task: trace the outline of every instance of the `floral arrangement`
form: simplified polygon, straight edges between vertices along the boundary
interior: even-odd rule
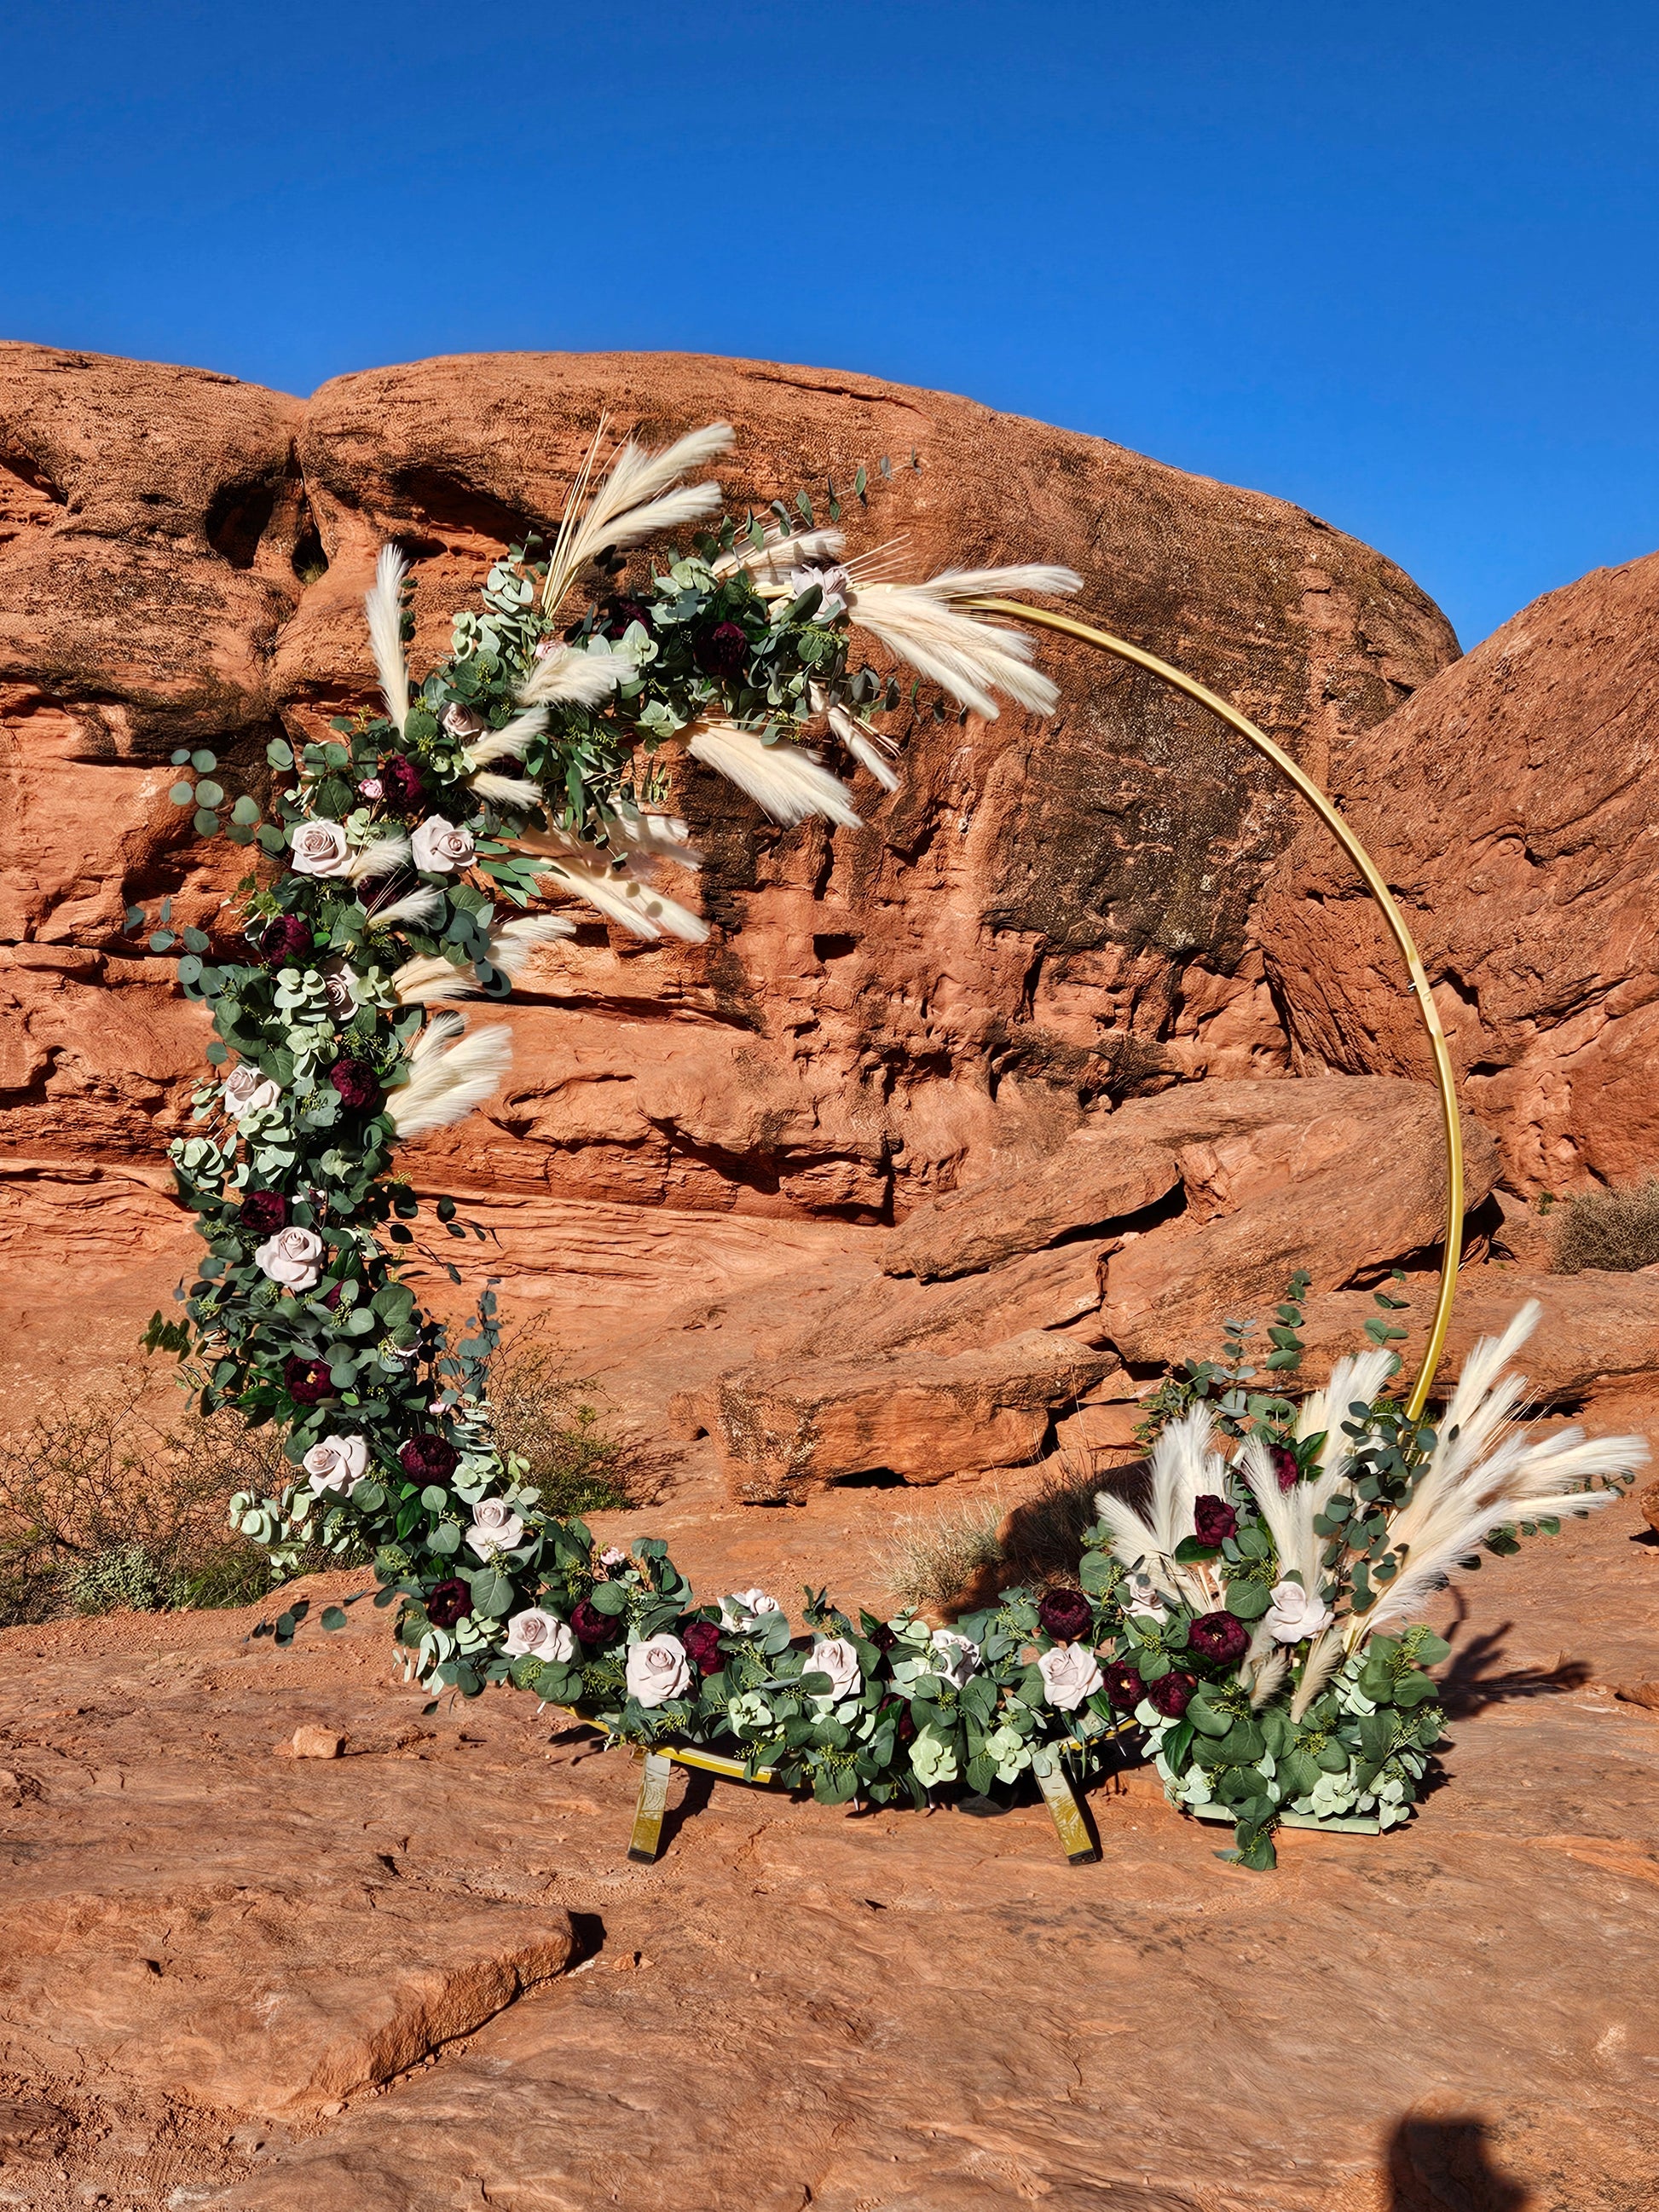
[[[179,1353],[204,1406],[282,1425],[295,1480],[276,1498],[236,1497],[232,1516],[286,1574],[307,1553],[369,1559],[414,1679],[467,1697],[507,1682],[599,1718],[627,1741],[714,1742],[835,1798],[915,1796],[960,1776],[985,1787],[1117,1726],[1089,1647],[1118,1626],[1109,1576],[1093,1600],[1010,1594],[976,1633],[846,1617],[812,1600],[817,1641],[798,1650],[776,1603],[756,1591],[699,1608],[659,1543],[597,1556],[586,1529],[558,1521],[491,1433],[487,1370],[499,1336],[493,1291],[460,1335],[421,1314],[411,1283],[419,1204],[395,1165],[398,1146],[460,1119],[492,1094],[509,1064],[505,1027],[468,1030],[455,1000],[503,998],[535,948],[574,927],[534,899],[579,900],[635,936],[702,941],[708,927],[659,878],[698,866],[684,820],[667,811],[675,775],[708,769],[731,779],[776,822],[860,825],[854,793],[806,739],[821,734],[880,788],[895,788],[899,679],[855,655],[860,632],[900,661],[963,712],[995,716],[998,693],[1041,714],[1058,702],[1021,635],[976,618],[963,604],[982,595],[1074,591],[1079,579],[1054,566],[947,572],[918,585],[896,581],[896,548],[846,560],[838,497],[821,526],[809,499],[717,522],[719,485],[684,482],[730,445],[717,424],[654,453],[624,440],[604,465],[600,425],[551,543],[515,545],[488,571],[478,610],[455,616],[448,658],[416,683],[404,557],[384,548],[365,606],[381,699],[312,744],[269,745],[276,787],[266,815],[252,793],[229,803],[211,753],[179,753],[173,801],[193,810],[197,831],[257,848],[265,865],[241,884],[234,938],[184,929],[179,985],[212,1012],[214,1079],[196,1093],[197,1130],[172,1147],[177,1180],[207,1247],[179,1322],[155,1318],[147,1341]],[[626,555],[650,538],[710,524],[626,585]],[[165,903],[149,945],[165,952],[179,940]],[[452,1200],[437,1201],[436,1227],[465,1237]],[[305,1607],[272,1625],[286,1640]]]
[[[1428,1668],[1448,1657],[1449,1646],[1412,1615],[1456,1568],[1479,1566],[1480,1548],[1511,1553],[1522,1537],[1558,1533],[1561,1518],[1608,1504],[1649,1455],[1641,1437],[1589,1440],[1576,1427],[1531,1442],[1516,1422],[1526,1381],[1505,1368],[1537,1323],[1536,1303],[1526,1306],[1502,1337],[1477,1344],[1437,1427],[1414,1423],[1382,1392],[1399,1361],[1385,1344],[1337,1364],[1328,1385],[1296,1406],[1244,1390],[1252,1370],[1189,1364],[1185,1395],[1197,1400],[1167,1422],[1153,1446],[1145,1508],[1102,1492],[1080,1577],[1085,1589],[1113,1589],[1125,1604],[1123,1627],[1105,1670],[1108,1696],[1139,1722],[1171,1802],[1235,1822],[1235,1857],[1254,1868],[1273,1864],[1273,1830],[1285,1814],[1389,1828],[1408,1817],[1444,1722]],[[1282,1368],[1300,1358],[1296,1304],[1283,1307],[1273,1334]],[[1227,1434],[1242,1439],[1230,1462],[1216,1446]]]

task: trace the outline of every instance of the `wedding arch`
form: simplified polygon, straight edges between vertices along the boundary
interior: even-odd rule
[[[1447,1648],[1412,1615],[1459,1560],[1605,1502],[1645,1453],[1639,1439],[1524,1441],[1507,1433],[1524,1386],[1504,1370],[1530,1318],[1472,1356],[1437,1431],[1422,1420],[1451,1314],[1462,1231],[1462,1168],[1452,1066],[1425,969],[1395,901],[1346,822],[1293,760],[1231,704],[1141,648],[1046,605],[1082,587],[1073,572],[1041,562],[906,580],[901,546],[848,555],[839,499],[821,522],[805,493],[736,518],[702,471],[732,441],[717,423],[654,453],[599,423],[552,538],[508,547],[453,624],[448,655],[416,681],[404,556],[383,548],[365,608],[381,696],[314,741],[270,743],[271,798],[228,794],[210,752],[180,750],[173,800],[257,861],[240,889],[235,941],[160,921],[150,940],[214,1022],[194,1130],[171,1153],[205,1248],[179,1321],[154,1320],[148,1342],[178,1353],[203,1407],[281,1426],[294,1477],[277,1497],[234,1498],[232,1516],[285,1576],[305,1557],[368,1558],[411,1680],[468,1698],[507,1683],[587,1717],[646,1756],[635,1855],[655,1856],[669,1759],[809,1788],[825,1802],[918,1803],[957,1783],[981,1792],[1034,1775],[1073,1859],[1094,1857],[1069,1778],[1138,1729],[1176,1802],[1234,1824],[1236,1855],[1265,1867],[1281,1823],[1384,1828],[1407,1818],[1442,1724],[1428,1667]],[[544,898],[580,899],[637,938],[702,940],[707,925],[664,884],[699,862],[672,798],[687,760],[728,778],[776,823],[860,823],[853,791],[822,756],[830,745],[885,790],[899,782],[891,716],[928,690],[988,720],[1003,700],[1047,715],[1059,693],[1032,658],[1032,626],[1131,661],[1218,715],[1289,779],[1353,860],[1405,959],[1443,1105],[1447,1210],[1437,1311],[1417,1376],[1401,1396],[1386,1342],[1349,1360],[1300,1405],[1270,1390],[1296,1364],[1297,1285],[1273,1328],[1267,1389],[1176,1407],[1153,1448],[1146,1509],[1103,1493],[1073,1586],[1012,1590],[954,1626],[847,1613],[808,1591],[800,1638],[774,1596],[753,1589],[701,1602],[656,1539],[621,1553],[545,1510],[525,1467],[494,1441],[487,1386],[499,1328],[491,1291],[462,1331],[423,1315],[406,1277],[420,1203],[398,1168],[400,1146],[462,1118],[494,1093],[511,1056],[505,1026],[468,1027],[462,1004],[503,999],[535,949],[574,928]],[[438,1200],[436,1225],[460,1235],[452,1200]],[[628,557],[673,535],[645,570]],[[299,1606],[270,1626],[286,1641]]]

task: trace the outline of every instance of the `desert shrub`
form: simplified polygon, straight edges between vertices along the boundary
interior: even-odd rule
[[[0,1625],[41,1620],[68,1613],[245,1603],[264,1595],[270,1582],[265,1555],[228,1527],[227,1500],[238,1488],[276,1488],[292,1475],[274,1430],[252,1431],[234,1413],[204,1418],[141,1361],[122,1367],[82,1394],[53,1398],[0,1445]]]
[[[1000,1504],[947,1510],[925,1518],[907,1516],[899,1522],[881,1565],[884,1581],[901,1604],[927,1613],[950,1611],[980,1575],[1000,1568],[1003,1556],[998,1532],[1003,1517]]]
[[[1659,1262],[1659,1179],[1652,1178],[1631,1189],[1596,1191],[1575,1196],[1559,1208],[1552,1261],[1553,1272],[1571,1275],[1589,1269],[1630,1273]]]
[[[518,1455],[528,1464],[530,1480],[540,1487],[544,1507],[562,1517],[633,1503],[628,1477],[627,1454],[606,1427],[602,1393],[592,1377],[574,1376],[562,1353],[544,1340],[533,1322],[507,1339],[492,1362],[489,1386],[496,1440],[502,1452]]]

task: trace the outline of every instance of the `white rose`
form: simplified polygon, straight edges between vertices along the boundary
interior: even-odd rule
[[[323,1240],[313,1230],[291,1225],[277,1232],[255,1250],[254,1262],[269,1279],[292,1291],[309,1291],[320,1280]]]
[[[435,815],[422,822],[411,835],[411,848],[414,864],[418,870],[427,872],[450,873],[471,864],[475,855],[475,843],[471,833]]]
[[[351,972],[343,960],[330,960],[320,970],[325,1001],[331,1016],[337,1024],[348,1024],[354,1018],[358,1008],[358,998]]]
[[[788,586],[797,599],[815,585],[821,587],[823,596],[817,611],[811,618],[814,623],[828,623],[845,611],[854,587],[846,567],[838,565],[821,568],[805,567],[791,571],[787,578]]]
[[[954,1631],[942,1629],[933,1632],[930,1644],[934,1670],[943,1675],[960,1689],[980,1668],[980,1655],[977,1648],[971,1639]]]
[[[292,835],[293,866],[296,872],[317,877],[332,878],[346,875],[349,866],[349,853],[345,830],[339,823],[321,819],[295,826]]]
[[[221,1087],[225,1112],[238,1121],[251,1112],[270,1109],[279,1103],[283,1095],[281,1087],[251,1062],[240,1062]]]
[[[1093,1652],[1080,1644],[1054,1647],[1041,1653],[1037,1662],[1049,1703],[1060,1711],[1070,1712],[1103,1687],[1103,1678]]]
[[[1297,1582],[1283,1581],[1272,1587],[1270,1607],[1264,1621],[1274,1640],[1291,1644],[1317,1634],[1332,1623],[1333,1613]]]
[[[488,1560],[501,1552],[513,1550],[522,1541],[526,1529],[521,1517],[501,1499],[483,1499],[473,1507],[473,1524],[466,1533],[466,1543],[483,1559]]]
[[[781,1609],[777,1601],[758,1588],[723,1596],[720,1601],[723,1626],[730,1632],[747,1627],[751,1618],[778,1613]]]
[[[503,1650],[507,1655],[514,1656],[530,1654],[560,1664],[570,1662],[576,1655],[576,1640],[568,1625],[556,1614],[533,1607],[510,1617]]]
[[[335,1490],[349,1496],[367,1474],[367,1441],[361,1436],[336,1436],[323,1438],[305,1454],[301,1464],[311,1479],[310,1487],[316,1494]]]
[[[684,1648],[676,1638],[664,1632],[631,1647],[626,1662],[626,1682],[629,1692],[643,1707],[654,1708],[682,1695],[690,1681],[690,1668]]]
[[[823,1673],[830,1677],[832,1685],[828,1698],[832,1703],[856,1695],[862,1685],[861,1671],[854,1645],[845,1638],[815,1641],[805,1671]]]
[[[452,733],[464,738],[480,732],[485,726],[483,721],[475,713],[456,702],[447,708],[442,717],[443,726]]]

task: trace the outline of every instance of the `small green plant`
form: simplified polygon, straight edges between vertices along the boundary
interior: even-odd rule
[[[1659,1262],[1659,1179],[1650,1178],[1635,1188],[1591,1192],[1575,1196],[1555,1210],[1556,1226],[1552,1263],[1553,1272],[1572,1275],[1586,1270],[1632,1273]]]
[[[492,1362],[489,1382],[492,1425],[497,1448],[525,1463],[525,1480],[540,1489],[542,1510],[562,1516],[630,1505],[624,1449],[606,1427],[602,1391],[593,1378],[574,1376],[557,1349],[542,1341],[533,1323],[505,1343]]]

